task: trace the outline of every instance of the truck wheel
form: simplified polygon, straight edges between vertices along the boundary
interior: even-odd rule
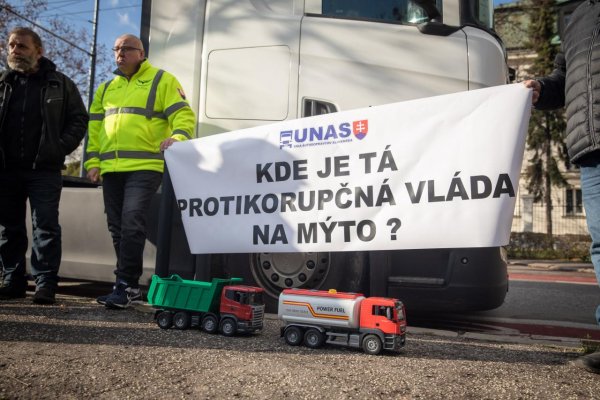
[[[237,325],[235,321],[230,318],[226,318],[221,322],[220,327],[221,333],[225,336],[229,337],[234,336],[237,330]]]
[[[298,346],[302,344],[303,338],[302,332],[300,328],[293,326],[292,326],[285,329],[284,336],[285,340],[288,345],[294,346]]]
[[[190,324],[190,317],[189,313],[184,311],[176,312],[173,318],[173,324],[176,329],[183,330],[189,328]]]
[[[213,334],[217,332],[218,328],[217,318],[212,315],[208,315],[203,318],[201,325],[202,330],[208,333]]]
[[[227,276],[243,278],[245,284],[258,286],[264,288],[266,293],[264,299],[266,306],[266,311],[277,313],[279,295],[283,289],[292,288],[299,288],[329,290],[333,288],[339,291],[364,293],[368,286],[368,252],[317,252],[313,253],[273,253],[231,254],[227,255],[224,267],[224,272]]]
[[[156,320],[158,326],[162,329],[168,329],[172,327],[173,323],[173,315],[171,312],[167,311],[162,311],[157,315]]]
[[[315,349],[320,347],[324,344],[325,340],[323,333],[316,329],[312,328],[307,330],[304,336],[304,343],[307,347]]]
[[[365,337],[363,341],[362,346],[364,352],[370,355],[377,355],[381,352],[382,348],[382,343],[379,337],[372,334],[370,334]]]

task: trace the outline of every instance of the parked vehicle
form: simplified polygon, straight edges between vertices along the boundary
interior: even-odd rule
[[[298,346],[302,344],[311,348],[318,348],[325,344],[331,344],[359,348],[368,354],[377,355],[383,350],[398,350],[405,345],[406,324],[405,309],[403,303],[397,299],[377,297],[366,298],[363,294],[337,292],[336,290],[322,291],[299,289],[284,289],[279,297],[278,317],[286,324],[281,329],[281,335],[289,345]]]
[[[148,47],[148,56],[154,65],[164,68],[178,77],[198,118],[197,133],[199,137],[286,120],[504,84],[509,76],[502,44],[492,29],[493,0],[388,0],[376,1],[318,0],[182,0],[175,2],[143,0],[142,38]],[[162,262],[172,272],[188,278],[208,280],[217,276],[239,276],[247,283],[265,288],[265,301],[274,312],[280,292],[288,288],[323,289],[334,287],[344,291],[402,298],[411,311],[460,311],[490,309],[502,305],[508,286],[506,259],[501,248],[465,248],[363,252],[277,253],[191,255],[175,208],[173,222],[168,224],[174,239],[168,244],[159,244],[158,216],[158,195],[151,207],[142,281],[154,274],[157,248],[170,249],[170,257]],[[63,228],[63,261],[60,274],[72,278],[114,281],[114,254],[104,215],[101,189],[86,187],[65,187],[60,211]]]
[[[166,330],[173,326],[177,329],[200,328],[206,332],[213,333],[219,331],[226,336],[232,336],[238,333],[251,333],[262,329],[264,316],[263,289],[255,287],[239,285],[243,281],[239,278],[223,279],[216,278],[209,282],[185,280],[175,274],[164,279],[154,275],[148,293],[148,303],[156,309],[155,319],[159,327]]]

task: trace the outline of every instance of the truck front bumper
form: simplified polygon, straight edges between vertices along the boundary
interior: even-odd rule
[[[384,349],[387,350],[399,350],[404,346],[405,342],[405,334],[400,334],[402,335],[386,335],[385,338]]]
[[[238,321],[237,327],[237,331],[243,333],[248,333],[257,331],[263,329],[263,324],[262,322],[258,323],[254,323],[246,321]]]

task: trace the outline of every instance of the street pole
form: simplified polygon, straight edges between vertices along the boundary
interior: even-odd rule
[[[93,21],[92,20],[93,28],[93,38],[90,59],[90,70],[88,80],[88,113],[91,107],[93,99],[95,82],[96,59],[97,51],[97,34],[99,10],[99,0],[95,0],[95,5]],[[86,171],[84,167],[84,163],[86,159],[86,155],[85,150],[87,146],[88,138],[88,133],[84,136],[80,166],[80,177],[86,177]]]

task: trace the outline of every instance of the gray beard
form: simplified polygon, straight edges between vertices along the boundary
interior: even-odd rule
[[[32,60],[26,58],[20,57],[15,57],[7,56],[7,62],[10,68],[13,70],[24,73],[27,73],[35,71],[37,63],[32,62]]]

